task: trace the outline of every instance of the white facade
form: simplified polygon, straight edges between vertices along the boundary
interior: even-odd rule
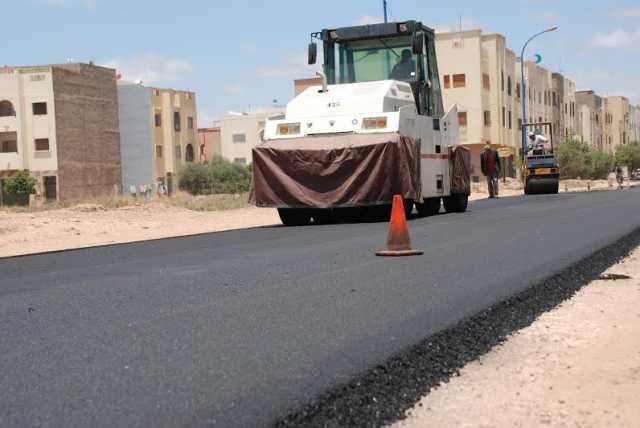
[[[262,136],[267,118],[280,117],[284,115],[285,111],[285,107],[273,107],[246,113],[229,113],[216,123],[215,126],[220,128],[221,150],[221,156],[230,161],[242,165],[249,165],[252,161],[252,149],[262,141]]]
[[[0,116],[0,139],[4,142],[0,148],[0,172],[5,171],[28,170],[35,172],[54,172],[58,169],[56,151],[56,136],[55,109],[52,78],[52,72],[50,67],[34,67],[34,68],[0,69],[0,103],[3,107]],[[39,150],[36,150],[36,138],[39,142]],[[46,114],[42,110],[42,102],[45,106]],[[14,144],[10,143],[15,139],[16,143],[14,152]],[[48,145],[44,143],[48,139]]]
[[[461,32],[441,33],[436,34],[436,50],[445,111],[454,105],[458,106],[460,141],[470,149],[472,154],[471,174],[474,180],[479,180],[482,175],[480,169],[480,152],[486,143],[511,149],[512,156],[516,154],[521,142],[519,123],[520,113],[519,83],[516,72],[516,54],[506,47],[506,38],[499,34],[483,34],[481,30],[470,30]],[[505,171],[510,175],[514,175],[513,163],[506,159]]]

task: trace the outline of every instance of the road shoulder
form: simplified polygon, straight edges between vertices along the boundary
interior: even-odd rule
[[[640,248],[636,250],[622,262],[610,268],[605,274],[621,275],[631,277],[594,281],[556,309],[542,315],[530,326],[514,334],[502,345],[461,369],[460,375],[434,390],[407,413],[408,418],[396,424],[396,427],[450,426],[470,427],[501,426],[636,426],[640,418],[640,408],[635,397],[640,396]]]

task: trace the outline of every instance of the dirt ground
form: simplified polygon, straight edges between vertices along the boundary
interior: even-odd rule
[[[0,209],[0,257],[20,255],[117,243],[122,243],[270,225],[281,224],[276,210],[247,207],[244,201],[218,201],[201,198],[183,196],[162,202],[156,200],[124,203],[120,208],[117,200],[106,204],[99,202],[57,209],[37,209],[24,212],[13,210]],[[506,183],[500,182],[500,196],[512,196],[522,194],[522,184],[509,178]],[[571,180],[561,184],[561,191],[587,191],[587,181]],[[474,184],[471,200],[487,198],[487,192],[485,184]],[[609,188],[607,181],[591,182],[590,189]],[[237,209],[229,209],[237,206],[245,206]]]
[[[40,252],[146,240],[277,224],[279,220],[276,210],[251,207],[221,211],[195,211],[155,201],[140,203],[118,208],[106,208],[97,204],[85,204],[62,209],[27,212],[0,210],[0,257],[28,254]]]
[[[433,391],[419,402],[408,414],[408,419],[395,425],[396,428],[415,427],[533,427],[543,426],[564,427],[640,427],[640,311],[640,247],[622,263],[611,268],[608,273],[626,275],[629,279],[596,281],[581,290],[576,296],[553,311],[542,315],[533,325],[515,334],[504,344],[480,359],[466,366],[457,377]]]

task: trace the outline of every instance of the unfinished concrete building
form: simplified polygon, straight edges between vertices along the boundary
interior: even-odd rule
[[[37,180],[37,197],[50,201],[63,200],[77,200],[113,194],[121,185],[120,147],[116,75],[114,70],[89,64],[70,64],[0,68],[0,188],[3,180],[14,175],[21,170],[25,170]]]

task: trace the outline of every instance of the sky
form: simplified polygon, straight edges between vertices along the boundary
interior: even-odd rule
[[[230,110],[241,111],[288,102],[293,96],[293,79],[313,76],[319,67],[306,65],[306,50],[311,32],[327,28],[382,21],[382,0],[276,0],[268,1],[232,0],[0,0],[4,19],[0,31],[2,65],[36,65],[70,61],[90,62],[113,67],[127,80],[142,80],[146,85],[196,91],[200,127],[211,126],[213,120]],[[640,103],[640,2],[636,0],[534,0],[430,2],[423,0],[389,0],[390,20],[419,20],[438,31],[466,29],[480,28],[484,31],[505,34],[509,47],[518,53],[529,36],[552,25],[559,25],[559,31],[541,36],[530,45],[526,57],[530,59],[538,52],[543,58],[543,65],[575,80],[577,89],[593,89],[602,95],[625,95],[635,103]]]

